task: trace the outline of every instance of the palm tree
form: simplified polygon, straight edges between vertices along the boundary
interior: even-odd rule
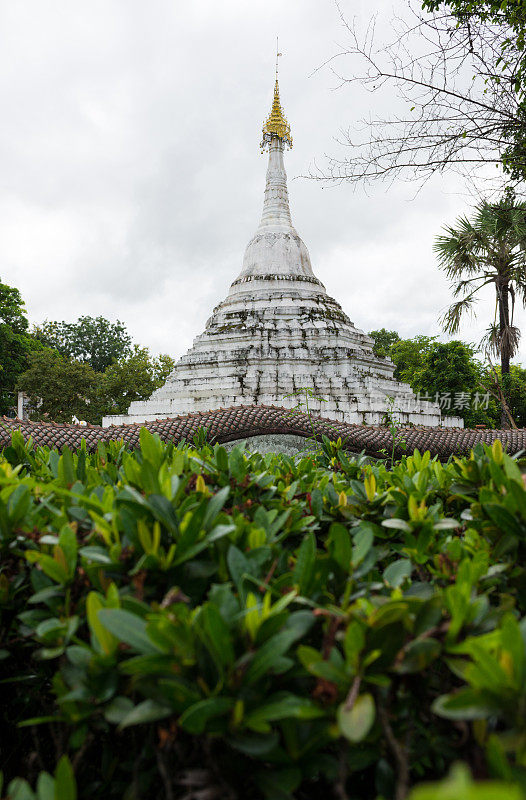
[[[489,326],[482,342],[488,355],[493,354],[500,359],[502,376],[510,373],[510,361],[517,352],[521,332],[514,324],[514,311],[517,298],[526,307],[526,203],[517,202],[510,193],[497,203],[481,202],[475,209],[475,215],[472,221],[464,217],[458,219],[455,227],[445,227],[446,234],[436,238],[434,246],[441,267],[452,281],[453,296],[459,298],[450,307],[441,320],[444,330],[451,334],[457,333],[463,316],[466,312],[474,313],[473,307],[483,286],[494,285],[496,301],[494,322]],[[506,425],[506,416],[503,408],[502,424]]]

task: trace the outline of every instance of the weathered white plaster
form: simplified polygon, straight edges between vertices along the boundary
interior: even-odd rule
[[[323,416],[352,423],[378,424],[382,422],[389,407],[388,397],[393,398],[395,417],[399,422],[433,426],[440,425],[463,427],[463,421],[458,418],[442,418],[437,404],[417,400],[409,386],[393,379],[395,366],[390,359],[376,357],[372,352],[373,340],[355,326],[313,273],[307,248],[292,225],[283,157],[283,141],[274,135],[270,143],[263,212],[258,229],[246,248],[241,272],[232,284],[226,299],[214,309],[203,333],[196,337],[191,348],[179,361],[165,384],[146,401],[132,402],[127,415],[104,417],[103,426],[128,422],[139,422],[235,405],[254,404],[274,405],[291,408],[296,405],[303,389],[310,386],[325,401],[309,398],[310,409]],[[298,397],[286,397],[292,393],[299,393]]]

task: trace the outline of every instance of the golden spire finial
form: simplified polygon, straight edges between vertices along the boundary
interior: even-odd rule
[[[276,75],[274,91],[274,96],[271,111],[263,126],[263,137],[261,145],[263,151],[266,145],[269,145],[273,137],[279,138],[290,147],[292,147],[292,139],[290,126],[282,111],[279,93],[278,70],[278,59],[283,54],[279,52],[279,41],[277,37],[276,62]]]

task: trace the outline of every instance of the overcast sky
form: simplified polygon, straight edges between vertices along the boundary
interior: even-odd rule
[[[314,71],[347,40],[333,0],[148,0],[46,0],[0,0],[0,150],[0,279],[21,289],[31,323],[99,315],[124,321],[136,342],[176,357],[184,353],[241,269],[244,248],[260,220],[267,158],[258,151],[262,125],[272,102],[275,36],[280,35],[280,82],[283,107],[292,127],[294,147],[286,157],[293,222],[309,249],[314,271],[358,327],[396,329],[403,336],[440,334],[438,318],[450,300],[447,281],[436,265],[431,246],[441,227],[470,210],[470,200],[459,177],[436,178],[415,197],[415,186],[400,182],[388,189],[380,184],[367,192],[344,184],[323,189],[320,183],[298,178],[327,153],[340,153],[335,136],[374,111],[379,103],[399,111],[395,96],[370,94],[354,83],[335,91],[336,80],[328,69]],[[405,0],[341,0],[342,10],[365,25],[373,12],[379,13],[378,35],[388,37],[392,14],[405,8]],[[494,312],[491,298],[479,305],[479,321],[463,327],[461,335],[467,342],[477,340]],[[519,359],[526,363],[526,336]],[[525,314],[517,320],[524,329]]]

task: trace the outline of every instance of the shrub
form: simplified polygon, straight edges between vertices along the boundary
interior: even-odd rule
[[[416,451],[391,469],[348,456],[325,438],[322,452],[297,459],[276,455],[245,454],[241,447],[166,445],[143,428],[140,450],[131,453],[121,444],[100,445],[96,453],[32,449],[17,432],[0,460],[0,616],[3,704],[0,743],[4,779],[13,800],[60,798],[59,781],[66,781],[66,798],[187,798],[347,798],[351,800],[453,798],[524,797],[526,788],[526,576],[525,571],[526,497],[520,463],[502,452],[500,442],[444,464]],[[470,767],[454,767],[449,778],[441,780],[459,758]]]

